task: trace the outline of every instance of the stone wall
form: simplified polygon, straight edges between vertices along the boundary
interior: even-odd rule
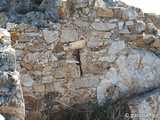
[[[101,0],[82,0],[76,0],[72,1],[63,1],[58,7],[59,16],[63,16],[64,19],[59,19],[57,23],[50,22],[47,24],[48,28],[39,28],[26,24],[7,23],[6,28],[10,33],[12,45],[16,50],[17,69],[20,73],[23,93],[24,95],[26,110],[26,119],[32,120],[47,117],[47,114],[42,114],[46,110],[51,108],[55,110],[64,108],[67,106],[71,106],[75,104],[84,104],[88,102],[96,102],[100,105],[104,103],[106,98],[108,98],[114,101],[122,99],[131,94],[139,94],[158,88],[160,83],[160,32],[156,25],[138,8],[128,6],[121,2],[117,3],[107,1],[105,2]]]

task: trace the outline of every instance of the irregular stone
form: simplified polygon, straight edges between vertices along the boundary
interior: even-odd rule
[[[33,37],[38,36],[40,36],[40,33],[32,32],[27,32],[26,35],[29,36]],[[50,43],[52,41],[48,40],[47,43]],[[55,37],[54,34],[53,36]],[[46,33],[45,32],[45,34],[46,34]],[[46,37],[46,36],[45,35],[45,37]],[[48,37],[48,39],[49,39],[49,38]]]
[[[45,85],[33,85],[33,90],[36,92],[45,92]]]
[[[32,64],[36,62],[38,58],[39,53],[38,52],[36,53],[29,53],[25,55],[23,59],[24,61],[25,62],[32,63]]]
[[[104,67],[100,64],[91,64],[91,65],[87,67],[86,72],[85,69],[82,65],[82,72],[85,73],[99,74],[102,72],[103,68]]]
[[[102,8],[105,8],[106,6],[105,2],[102,0],[96,0],[94,4],[94,8],[100,8],[98,7]]]
[[[49,31],[46,29],[44,29],[43,32],[44,38],[47,43],[48,44],[52,43],[58,40],[59,38],[59,32],[57,31]]]
[[[16,24],[14,23],[7,23],[6,28],[7,32],[8,31],[16,26]]]
[[[54,55],[52,55],[51,58],[52,62],[54,62],[58,60],[58,58]]]
[[[22,60],[22,58],[23,50],[16,50],[16,60]]]
[[[22,76],[21,74],[21,82],[24,86],[29,87],[33,85],[34,84],[34,80],[27,74],[23,74]]]
[[[0,36],[1,40],[0,38],[0,44],[4,45],[3,46],[6,45],[6,46],[10,45],[11,40],[10,42],[11,39],[10,37],[11,37],[10,33],[6,30],[2,28],[0,28]],[[2,47],[2,46],[1,46],[1,47]]]
[[[77,26],[82,28],[83,27],[89,27],[90,25],[90,23],[85,21],[80,20],[76,20],[76,21],[72,23],[75,24]]]
[[[112,18],[113,16],[113,11],[114,10],[110,9],[99,8],[97,12],[97,14],[99,17]]]
[[[26,24],[22,23],[22,24],[17,25],[18,30],[21,32],[28,28]]]
[[[80,76],[80,70],[79,66],[78,66],[75,64],[68,64],[70,63],[67,64],[56,69],[53,73],[54,77],[59,79],[68,78],[79,78]]]
[[[63,51],[63,44],[61,43],[56,43],[58,44],[54,45],[52,52],[57,53]]]
[[[107,55],[109,56],[101,57],[97,60],[101,61],[112,62],[114,62],[115,58],[116,60],[116,55]]]
[[[122,8],[120,8],[114,7],[113,10],[114,16],[112,17],[117,18],[121,19],[122,17]]]
[[[96,30],[101,31],[109,31],[116,28],[118,26],[116,24],[112,23],[107,23],[99,22],[95,22],[90,25]]]
[[[145,94],[144,95],[140,95],[134,98],[129,100],[128,102],[128,106],[129,106],[131,112],[131,116],[129,116],[133,119],[137,119],[141,120],[148,119],[152,120],[156,119],[158,120],[160,116],[159,117],[160,108],[159,110],[160,104],[159,105],[160,95],[160,89],[157,89],[153,91]]]
[[[118,6],[119,7],[127,8],[125,7],[129,6],[125,3],[121,1],[117,0],[116,3]]]
[[[154,34],[154,36],[157,32],[157,29],[154,25],[153,23],[148,23],[146,26],[146,32],[145,30],[146,34]]]
[[[92,33],[91,31],[91,36],[96,36],[97,37],[98,36],[100,38],[110,38],[112,34],[111,32],[99,32],[95,31],[97,32],[94,31]]]
[[[160,48],[160,39],[157,39],[153,42],[152,46],[156,48]]]
[[[134,34],[143,34],[141,33],[145,32],[146,26],[144,22],[140,21],[139,22],[134,25],[135,26],[130,27],[130,31]]]
[[[94,0],[89,0],[89,6],[92,4]]]
[[[104,42],[102,41],[100,41],[92,39],[87,42],[87,46],[91,48],[95,47],[102,46]]]
[[[130,26],[134,25],[134,21],[126,21],[125,24],[126,26]]]
[[[75,84],[76,88],[85,88],[97,86],[99,82],[99,77],[97,76],[91,76],[89,77],[81,77],[81,78],[76,80]]]
[[[123,9],[122,12],[122,18],[125,20],[135,20],[137,17],[137,13],[134,7],[129,6],[129,7]]]
[[[143,39],[137,39],[136,42],[137,45],[148,45],[152,43],[153,41],[154,43],[155,37],[152,35],[147,35],[143,36]]]
[[[110,47],[108,51],[108,52],[110,55],[118,53],[124,49],[125,49],[126,46],[124,41],[119,41],[117,42],[113,42]]]
[[[79,64],[80,62],[76,60],[66,60],[66,63],[74,63]]]
[[[130,34],[130,32],[128,28],[122,28],[124,29],[120,29],[119,32],[120,33],[126,34]]]
[[[114,30],[117,26],[117,24],[113,23],[106,23],[108,30],[106,31]]]
[[[42,84],[49,83],[53,82],[53,78],[54,80],[53,76],[45,76],[47,77],[43,77],[42,80]]]
[[[63,28],[61,32],[62,32],[61,38],[61,42],[64,43],[66,43],[74,41],[78,41],[78,33],[75,29],[71,28]]]
[[[22,43],[16,43],[18,44],[14,44],[13,47],[17,49],[21,49],[20,50],[24,49],[24,44]]]
[[[86,45],[86,44],[85,40],[80,40],[82,41],[71,42],[69,45],[69,49],[74,50],[81,49],[85,47]]]
[[[120,22],[118,22],[118,26],[119,30],[123,28],[124,24],[124,22],[122,21]]]

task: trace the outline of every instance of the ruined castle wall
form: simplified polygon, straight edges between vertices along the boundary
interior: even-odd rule
[[[68,16],[67,19],[59,19],[57,23],[48,22],[48,28],[39,29],[31,25],[23,24],[8,23],[6,29],[10,32],[12,45],[16,51],[17,69],[20,73],[22,86],[25,102],[27,119],[37,119],[42,117],[42,112],[50,108],[57,109],[65,108],[67,106],[71,106],[76,103],[98,102],[98,104],[102,104],[105,101],[106,97],[114,101],[118,99],[123,98],[132,92],[136,94],[144,92],[153,89],[158,88],[160,81],[160,56],[160,35],[159,30],[156,25],[147,19],[148,19],[140,9],[133,7],[123,5],[119,6],[107,4],[100,0],[92,1],[94,0],[84,1],[75,0],[74,2],[69,3],[69,8],[62,9],[66,3],[63,3],[61,7],[58,8],[60,14],[59,15],[64,17]]]

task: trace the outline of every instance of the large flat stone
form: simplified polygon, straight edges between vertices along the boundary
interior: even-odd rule
[[[73,41],[77,41],[78,39],[78,33],[75,29],[71,28],[63,28],[61,32],[62,32],[61,39],[62,44],[63,43],[67,43]]]

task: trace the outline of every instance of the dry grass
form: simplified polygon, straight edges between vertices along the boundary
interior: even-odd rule
[[[95,104],[87,103],[89,104],[83,105],[75,105],[71,107],[69,107],[65,109],[60,111],[56,111],[56,112],[51,109],[47,109],[45,112],[45,113],[47,116],[47,120],[125,120],[126,118],[124,116],[125,113],[129,113],[129,109],[125,101],[120,101],[116,103],[111,103],[108,99],[104,105],[99,107]],[[41,118],[40,120],[42,120]],[[42,117],[43,119],[43,116]]]

